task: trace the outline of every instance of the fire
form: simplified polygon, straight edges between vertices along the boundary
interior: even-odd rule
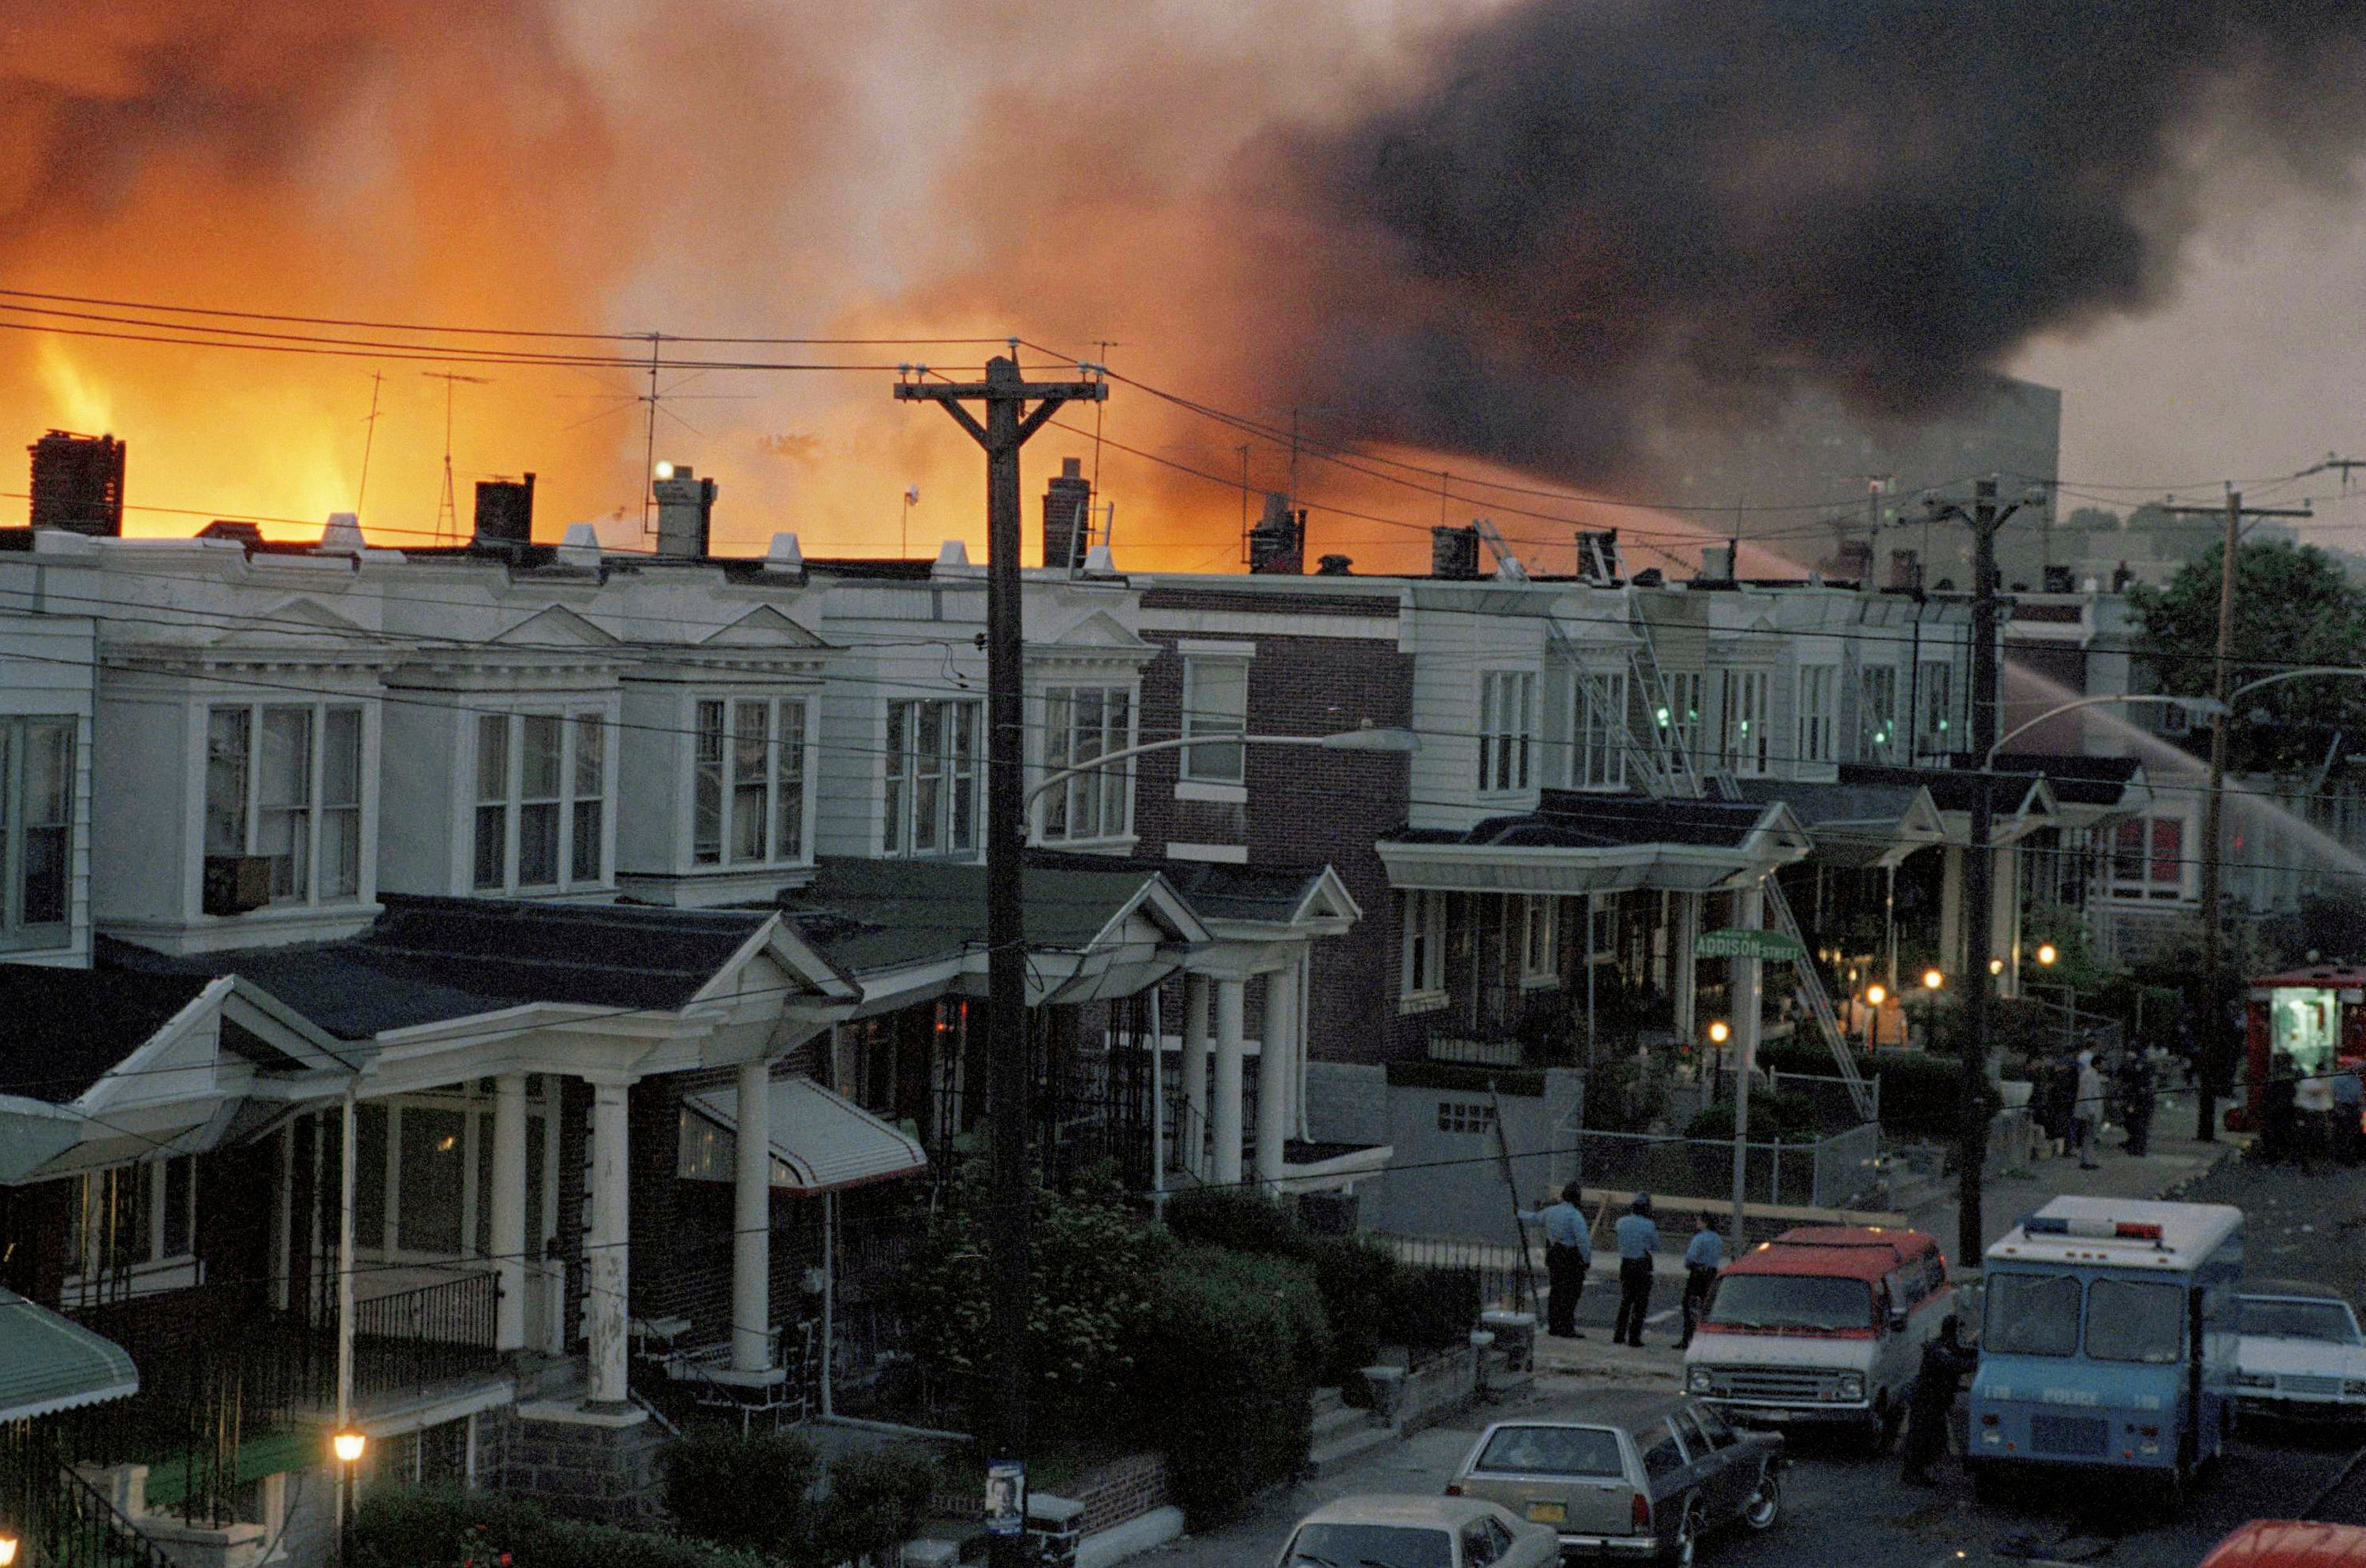
[[[55,412],[56,423],[84,432],[104,433],[113,431],[113,403],[100,386],[83,369],[59,338],[45,335],[35,340],[34,365],[41,386]]]

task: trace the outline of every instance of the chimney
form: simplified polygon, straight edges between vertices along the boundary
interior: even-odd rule
[[[1922,570],[1918,552],[1910,549],[1893,549],[1890,553],[1890,568],[1888,587],[1893,591],[1919,593],[1922,589]]]
[[[1090,526],[1091,484],[1081,476],[1080,458],[1063,457],[1061,474],[1050,480],[1042,502],[1042,560],[1045,567],[1072,572],[1079,566],[1087,551]]]
[[[1474,581],[1479,578],[1480,541],[1476,526],[1435,526],[1431,529],[1433,540],[1432,576],[1437,579],[1454,581]]]
[[[1868,586],[1873,574],[1874,547],[1869,540],[1843,540],[1839,544],[1833,564],[1833,577]]]
[[[1332,576],[1344,576],[1352,575],[1352,558],[1346,554],[1324,554],[1319,558],[1316,575]]]
[[[2076,592],[2075,573],[2068,565],[2047,565],[2043,570],[2044,591],[2048,593],[2067,594]]]
[[[1305,511],[1293,512],[1288,507],[1286,495],[1270,491],[1266,498],[1264,513],[1248,534],[1249,571],[1253,574],[1302,574]]]
[[[653,482],[659,512],[657,555],[663,558],[699,560],[708,558],[712,510],[719,489],[715,480],[696,479],[690,466],[672,466],[670,473]]]
[[[476,547],[495,549],[513,556],[530,542],[535,474],[528,472],[518,481],[501,479],[477,482],[473,544]]]
[[[1582,581],[1599,586],[1611,586],[1625,577],[1625,570],[1617,540],[1617,530],[1579,531],[1576,536],[1577,554],[1577,575]]]
[[[1704,547],[1702,553],[1702,568],[1697,581],[1716,582],[1729,582],[1734,581],[1735,549],[1731,544]]]
[[[52,527],[93,536],[121,536],[126,446],[110,435],[86,436],[53,429],[30,446],[30,525],[35,527]]]

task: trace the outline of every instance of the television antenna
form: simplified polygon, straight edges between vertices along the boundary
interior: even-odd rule
[[[459,540],[452,451],[454,395],[456,384],[481,386],[493,384],[489,378],[451,372],[426,371],[421,373],[425,378],[445,382],[446,396],[442,485],[434,528],[435,543],[440,546],[445,543],[445,532],[448,519],[452,542]]]

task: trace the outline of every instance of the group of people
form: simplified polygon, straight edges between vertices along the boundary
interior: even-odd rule
[[[1586,1337],[1576,1326],[1577,1308],[1593,1259],[1592,1224],[1583,1214],[1582,1189],[1573,1181],[1562,1188],[1559,1200],[1517,1213],[1522,1223],[1541,1224],[1546,1235],[1548,1283],[1547,1334],[1570,1340]],[[1649,1193],[1636,1193],[1613,1228],[1619,1262],[1619,1300],[1614,1322],[1613,1342],[1641,1348],[1661,1235]],[[1683,1254],[1686,1276],[1682,1306],[1683,1332],[1675,1346],[1688,1347],[1726,1252],[1712,1213],[1703,1210],[1695,1216],[1695,1230]]]
[[[2101,1129],[2115,1117],[2126,1131],[2125,1153],[2135,1157],[2146,1156],[2158,1099],[2157,1066],[2145,1053],[2124,1053],[2108,1076],[2094,1049],[2083,1049],[2054,1057],[2035,1068],[2032,1110],[2041,1131],[2059,1153],[2076,1153],[2083,1168],[2096,1169]]]
[[[2259,1118],[2260,1156],[2276,1161],[2298,1161],[2310,1169],[2326,1159],[2345,1167],[2356,1166],[2366,1154],[2366,1134],[2361,1134],[2361,1116],[2366,1116],[2366,1087],[2355,1066],[2337,1059],[2328,1060],[2315,1071],[2303,1071],[2291,1055],[2280,1052],[2267,1083],[2262,1088]]]

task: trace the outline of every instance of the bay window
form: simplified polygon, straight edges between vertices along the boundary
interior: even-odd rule
[[[1482,673],[1481,684],[1479,766],[1478,787],[1482,794],[1523,792],[1530,786],[1531,753],[1535,726],[1535,674],[1527,671],[1500,671]]]
[[[801,698],[708,699],[697,703],[693,860],[702,865],[801,863],[806,847],[806,702]]]
[[[1896,752],[1898,672],[1894,666],[1870,664],[1863,669],[1861,678],[1864,709],[1865,754],[1869,761],[1890,762]]]
[[[72,840],[75,798],[74,717],[0,718],[0,950],[62,945],[70,940]]]
[[[363,795],[363,709],[347,705],[243,705],[211,708],[208,716],[203,853],[213,857],[258,857],[267,863],[267,891],[272,903],[321,902],[358,897],[360,883]]]
[[[1770,757],[1766,671],[1752,670],[1729,670],[1721,672],[1721,757],[1724,768],[1741,776],[1754,776],[1765,773]]]
[[[1550,896],[1527,896],[1522,898],[1522,976],[1525,983],[1549,984],[1557,977],[1557,964],[1559,897]]]
[[[1919,721],[1915,749],[1918,756],[1930,757],[1945,756],[1952,751],[1955,739],[1950,729],[1953,710],[1952,683],[1953,665],[1944,661],[1921,663],[1918,680]]]
[[[2114,825],[2112,861],[2112,890],[2115,897],[2125,898],[2176,899],[2183,896],[2185,877],[2184,820],[2175,817],[2135,817],[2122,819]]]
[[[983,705],[974,700],[898,700],[886,705],[882,848],[886,855],[950,855],[968,858],[976,852],[982,771]]]
[[[1571,786],[1581,790],[1623,789],[1628,738],[1626,728],[1627,676],[1623,671],[1579,673],[1575,730],[1577,743],[1572,761]]]
[[[1132,746],[1132,695],[1129,688],[1117,686],[1058,686],[1044,693],[1044,775],[1047,780],[1072,767],[1081,770],[1049,785],[1042,795],[1042,838],[1053,840],[1087,840],[1122,837],[1130,823],[1130,768],[1122,762],[1094,768],[1085,764]]]
[[[594,711],[478,715],[476,719],[473,886],[492,892],[558,888],[604,881],[605,722],[602,713]]]

